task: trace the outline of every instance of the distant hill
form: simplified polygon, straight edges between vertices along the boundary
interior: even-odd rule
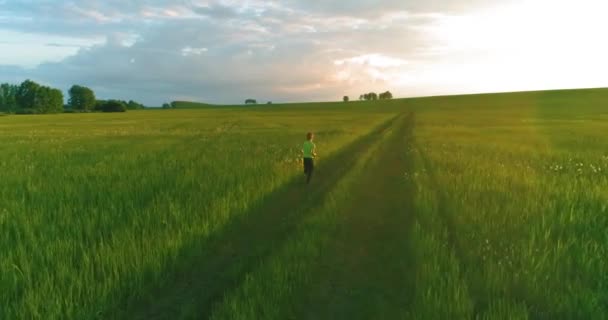
[[[292,107],[322,108],[331,107],[338,107],[346,105],[353,106],[362,106],[382,104],[385,105],[392,105],[406,103],[413,105],[421,104],[426,105],[430,103],[442,105],[449,107],[459,107],[475,105],[486,106],[508,106],[513,107],[522,104],[538,103],[550,100],[560,100],[563,102],[569,101],[573,105],[577,105],[584,101],[602,99],[608,101],[608,88],[592,88],[588,89],[572,89],[533,91],[506,92],[473,94],[453,95],[426,96],[373,101],[362,101],[354,100],[347,103],[341,101],[319,102],[304,102],[248,105],[243,104],[233,105],[220,105],[197,102],[181,101],[174,101],[175,108],[182,109],[221,108],[261,108],[287,106]]]
[[[217,107],[219,106],[205,103],[196,102],[182,101],[175,101],[173,102],[172,103],[173,107],[179,109],[189,109],[206,108],[210,108]]]

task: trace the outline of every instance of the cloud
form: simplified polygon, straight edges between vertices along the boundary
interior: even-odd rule
[[[388,54],[403,55],[406,45],[398,45],[388,49],[383,43],[395,41],[387,38],[383,32],[399,32],[406,27],[390,25],[396,21],[403,21],[404,13],[389,13],[371,17],[326,14],[284,5],[277,1],[177,1],[133,1],[124,3],[117,1],[83,1],[51,6],[52,1],[43,1],[38,6],[27,1],[9,10],[15,21],[35,17],[41,21],[33,25],[11,25],[21,32],[40,34],[59,34],[69,39],[77,34],[76,29],[82,29],[85,35],[105,38],[104,42],[82,47],[77,53],[57,62],[43,63],[35,69],[22,73],[27,77],[66,88],[75,83],[92,86],[103,96],[132,97],[153,105],[186,96],[212,102],[237,103],[248,97],[278,101],[322,100],[340,96],[349,84],[336,76],[342,71],[333,62],[337,60],[363,56],[371,47],[384,48]],[[366,56],[372,65],[402,61],[398,56],[387,60],[382,54]],[[62,48],[71,42],[47,42]],[[402,35],[401,39],[413,42],[414,36]]]
[[[362,92],[390,90],[400,96],[514,88],[516,70],[531,69],[537,74],[525,76],[539,85],[573,84],[543,78],[543,73],[551,74],[551,66],[559,60],[567,61],[568,55],[582,57],[575,49],[588,47],[597,30],[606,30],[602,19],[567,24],[568,5],[561,14],[546,14],[546,7],[563,8],[552,1],[536,6],[532,0],[412,1],[392,0],[328,1],[314,0],[260,1],[214,0],[68,1],[38,0],[1,3],[0,34],[11,32],[0,44],[1,66],[0,81],[30,78],[66,89],[73,84],[89,85],[103,98],[136,99],[155,106],[176,99],[191,99],[219,103],[239,103],[250,97],[260,100],[285,101],[338,99],[346,94],[358,96]],[[588,64],[599,63],[607,51],[601,41],[595,41]],[[600,77],[591,77],[595,82],[581,80],[581,76],[567,66],[562,68],[575,75],[578,83],[600,83]],[[544,28],[534,28],[539,12],[543,13]],[[560,43],[572,40],[576,47],[566,51]],[[511,75],[509,81],[492,74],[492,70]],[[548,58],[544,49],[559,51]],[[529,21],[525,27],[512,21]],[[552,27],[559,31],[560,37],[553,36]],[[531,87],[535,83],[519,80]],[[579,15],[590,15],[589,9]]]
[[[457,14],[484,7],[494,5],[499,1],[477,0],[414,0],[410,1],[398,0],[383,0],[379,1],[375,0],[339,1],[315,0],[286,0],[290,5],[301,10],[334,15],[346,15],[364,17],[375,16],[387,13],[394,12],[405,11],[413,13],[434,13],[439,12],[444,13]],[[501,0],[500,3],[508,3],[514,0]]]
[[[383,54],[368,54],[345,59],[333,61],[338,66],[348,65],[352,65],[367,66],[371,67],[378,68],[399,67],[408,64],[405,60],[400,59],[382,55]]]
[[[222,4],[215,3],[213,4],[195,5],[192,10],[196,13],[205,16],[218,19],[223,19],[236,18],[239,14],[236,8]]]
[[[200,55],[208,51],[208,49],[206,48],[193,48],[189,46],[182,48],[181,52],[182,56]]]

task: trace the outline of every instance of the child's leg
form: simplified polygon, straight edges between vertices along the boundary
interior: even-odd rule
[[[314,170],[314,163],[312,159],[310,159],[308,171],[307,178],[307,183],[310,183],[310,181],[312,177]]]

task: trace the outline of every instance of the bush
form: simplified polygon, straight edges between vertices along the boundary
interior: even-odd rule
[[[105,112],[125,112],[127,111],[127,107],[125,103],[121,101],[115,100],[108,100],[100,106],[102,111]]]
[[[132,110],[140,110],[145,109],[145,106],[142,104],[132,100],[130,100],[126,103],[127,109]]]

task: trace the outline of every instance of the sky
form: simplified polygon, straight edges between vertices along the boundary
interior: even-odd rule
[[[395,97],[568,88],[608,87],[608,44],[606,40],[608,0],[359,0],[355,1],[303,0],[266,1],[258,0],[92,0],[70,1],[40,0],[0,0],[0,82],[18,83],[29,79],[67,91],[73,83],[92,87],[99,98],[133,99],[154,106],[175,100],[186,100],[225,104],[241,103],[249,97],[263,102],[336,101],[347,95],[356,99],[361,93],[391,91]]]

